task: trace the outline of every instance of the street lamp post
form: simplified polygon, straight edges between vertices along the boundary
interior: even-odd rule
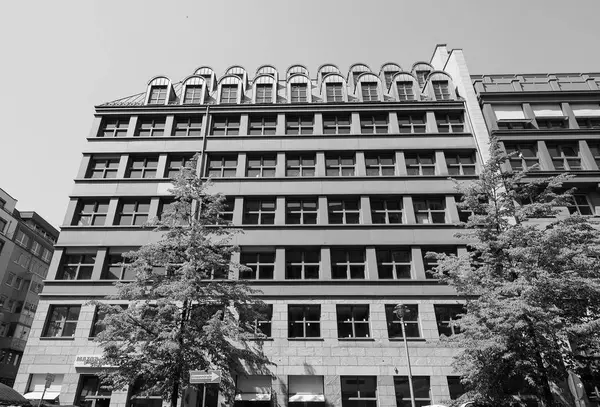
[[[409,351],[408,347],[404,319],[405,315],[411,311],[403,304],[398,304],[394,309],[394,313],[397,315],[401,322],[401,326],[406,356],[407,367],[408,369],[408,377],[410,394],[411,402],[411,407],[416,407],[412,377],[411,365],[410,360]]]

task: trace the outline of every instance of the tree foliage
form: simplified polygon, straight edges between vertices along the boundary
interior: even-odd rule
[[[494,141],[491,148],[491,156],[477,182],[456,185],[463,197],[460,207],[472,213],[460,236],[469,242],[468,254],[460,256],[436,255],[440,262],[435,274],[444,282],[454,287],[459,295],[467,299],[466,312],[457,323],[461,333],[450,338],[461,350],[453,365],[462,376],[463,383],[470,391],[459,401],[474,400],[494,406],[515,406],[523,403],[522,395],[534,396],[545,406],[560,405],[560,398],[552,395],[560,384],[565,382],[570,371],[582,374],[598,373],[598,366],[594,359],[581,356],[582,352],[599,355],[600,351],[600,232],[587,218],[580,216],[559,216],[558,208],[571,204],[572,192],[562,186],[571,178],[566,175],[543,179],[533,179],[533,174],[502,172],[502,165],[508,158]]]
[[[108,303],[128,301],[128,307],[95,302],[105,316],[102,322],[103,331],[96,338],[103,350],[103,358],[99,365],[108,366],[102,373],[103,382],[116,389],[135,384],[141,395],[160,395],[174,406],[189,384],[189,371],[214,369],[222,371],[223,375],[219,390],[231,401],[235,390],[234,377],[236,373],[263,372],[269,362],[262,350],[255,322],[261,315],[262,302],[256,298],[254,291],[244,281],[222,278],[230,274],[232,268],[244,267],[231,263],[231,255],[236,249],[230,244],[234,231],[219,215],[223,210],[224,197],[207,192],[207,184],[195,175],[195,159],[173,181],[174,202],[153,225],[156,241],[124,255],[127,260],[125,265],[136,278],[130,282],[117,282],[115,295],[110,297]]]

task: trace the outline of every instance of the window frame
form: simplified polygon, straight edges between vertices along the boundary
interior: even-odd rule
[[[242,225],[275,225],[275,217],[277,206],[276,199],[264,197],[256,198],[249,198],[244,199],[243,215],[242,220]],[[257,221],[256,223],[248,221],[250,216],[257,216]],[[249,207],[252,204],[258,204],[258,209],[254,210],[250,210]],[[263,208],[265,204],[272,205],[272,209],[268,208]]]
[[[262,104],[273,103],[273,86],[272,82],[267,84],[255,84],[255,103]]]
[[[466,132],[464,117],[464,112],[435,112],[435,118],[437,126],[438,133],[461,133]]]
[[[222,84],[220,87],[219,104],[237,104],[238,102],[239,84]]]
[[[580,171],[584,169],[582,159],[581,152],[577,143],[571,143],[567,142],[555,143],[546,142],[547,146],[547,149],[551,159],[553,167],[556,171]],[[567,155],[565,149],[569,148],[574,150],[576,154],[575,156]],[[578,164],[572,169],[572,162],[578,161]],[[560,168],[560,163],[557,167],[557,162],[562,162],[562,168]],[[554,153],[559,153],[556,155],[552,154]]]
[[[104,226],[107,224],[110,201],[109,199],[97,199],[93,200],[85,199],[80,199],[77,203],[76,210],[73,217],[72,225],[85,227],[96,226]],[[88,212],[83,210],[89,205],[93,205],[93,208]],[[90,220],[86,223],[81,221],[88,218]],[[100,218],[102,219],[101,223],[95,222]],[[104,211],[100,210],[104,209]]]
[[[91,156],[85,178],[94,179],[113,179],[117,178],[119,167],[120,161],[120,157],[95,157]],[[98,173],[102,176],[97,177],[93,175]]]
[[[376,258],[378,274],[378,278],[388,280],[409,280],[413,278],[412,269],[413,271],[412,253],[410,247],[380,247],[376,249]],[[407,253],[408,261],[397,261],[394,253],[401,252]],[[391,277],[383,276],[383,271],[384,267],[390,267],[391,265],[391,271],[390,269]],[[390,261],[384,261],[383,256],[384,252],[388,257]],[[400,268],[406,268],[407,266],[408,270],[400,271]]]
[[[181,169],[187,167],[188,164],[193,161],[195,155],[191,154],[168,154],[167,159],[164,177],[166,178],[173,179],[180,173]]]
[[[404,315],[404,326],[407,339],[412,338],[422,338],[422,328],[420,323],[419,304],[404,304],[408,312]],[[394,311],[397,304],[385,304],[386,321],[388,337],[390,340],[399,339],[403,339],[402,326],[402,322]]]
[[[394,152],[364,152],[365,160],[366,176],[378,176],[382,177],[389,176],[396,176],[396,161]],[[391,164],[387,164],[381,163],[385,160],[388,160],[391,159]],[[369,160],[370,161],[376,160],[376,164],[369,164]],[[377,170],[377,174],[369,173],[374,171],[370,171],[368,170]],[[390,168],[392,172],[387,174],[384,172],[389,172]]]
[[[436,101],[451,100],[452,98],[449,81],[445,80],[433,80],[431,84],[434,95]]]
[[[246,165],[246,177],[253,178],[272,178],[276,177],[277,159],[277,154],[268,154],[253,155],[251,154],[247,156]],[[253,161],[256,162],[258,161],[258,164],[252,164]]]
[[[323,114],[323,135],[340,135],[351,134],[352,130],[352,114]],[[348,118],[347,125],[345,120],[346,116]]]
[[[65,252],[62,257],[56,275],[56,280],[92,280],[93,269],[96,261],[96,254],[92,253],[71,253]],[[67,273],[67,269],[75,269],[72,271]]]
[[[378,392],[377,383],[377,376],[340,376],[341,407],[354,407],[358,406],[363,407],[377,407],[377,396]],[[368,387],[366,391],[361,391],[361,385],[360,381],[364,381],[368,379],[370,383],[362,383],[365,386],[375,385],[372,389]],[[350,380],[356,381],[356,387],[350,387]]]
[[[50,304],[41,337],[46,338],[74,338],[77,329],[77,325],[81,311],[81,304],[75,304],[71,305],[63,304]],[[64,319],[54,321],[52,320],[55,310],[65,308],[66,310]],[[59,324],[57,331],[61,335],[48,335],[51,331],[51,324]],[[64,335],[66,331],[67,325],[72,326],[73,331],[71,335]],[[72,310],[77,312],[76,319],[69,319]]]
[[[166,117],[150,116],[139,116],[134,137],[142,137],[146,138],[155,137],[165,137],[166,121]]]
[[[413,81],[396,81],[396,88],[398,96],[398,101],[416,101],[416,96],[414,90]]]
[[[356,153],[330,153],[325,155],[325,164],[326,176],[329,177],[335,176],[340,177],[351,177],[356,176]],[[352,165],[348,164],[343,164],[344,160],[349,160],[352,159]],[[344,172],[349,170],[352,172],[345,175]],[[331,174],[335,170],[337,174]],[[336,161],[336,163],[332,163],[332,161]]]
[[[423,134],[427,132],[427,120],[426,113],[406,112],[398,112],[397,117],[398,122],[399,126],[399,134]]]
[[[318,211],[318,199],[305,197],[299,198],[288,198],[286,200],[286,217],[285,219],[286,225],[317,225],[319,220]],[[290,222],[292,216],[298,216],[299,223]],[[306,208],[307,204],[314,205],[314,210],[310,210]],[[290,204],[298,204],[298,208],[293,208]],[[314,216],[314,222],[311,221]]]
[[[321,253],[320,248],[310,248],[303,247],[299,248],[286,248],[285,280],[319,280],[321,273]],[[293,276],[290,270],[291,267],[300,267],[300,274],[297,278]],[[307,259],[308,256],[316,254],[318,258],[318,262],[312,262]],[[307,267],[314,268],[316,267],[316,275],[311,274],[309,275],[307,271]],[[300,254],[300,261],[292,261],[292,254]]]
[[[148,99],[148,105],[165,105],[167,100],[168,93],[168,85],[152,85],[149,92]]]
[[[172,134],[172,137],[201,137],[202,133],[203,115],[176,115],[174,118]],[[179,132],[183,132],[185,134],[176,134]]]
[[[466,312],[464,304],[434,304],[434,312],[439,335],[451,336],[460,333],[460,330],[458,326],[454,325],[454,321],[460,320],[459,314],[463,314]],[[449,335],[445,332],[449,331]]]
[[[413,389],[416,406],[424,406],[432,404],[431,385],[431,380],[430,376],[412,376]],[[410,405],[411,401],[410,391],[398,394],[399,387],[405,385],[409,390],[408,383],[408,376],[394,376],[394,392],[397,406],[406,406]],[[426,386],[428,389],[428,397],[422,397],[420,385]],[[424,383],[418,383],[422,381]]]
[[[285,118],[286,122],[286,134],[291,135],[312,135],[314,131],[314,114],[286,114]],[[309,122],[311,124],[304,124]]]
[[[360,120],[361,134],[389,134],[389,113],[382,113],[379,112],[375,113],[364,113],[360,114]],[[385,120],[385,124],[381,124],[381,120]]]
[[[438,175],[437,172],[436,157],[435,152],[416,151],[412,152],[407,151],[405,154],[405,162],[407,175],[412,176],[434,176]]]
[[[477,169],[476,156],[474,152],[465,152],[445,151],[444,155],[449,175],[454,176],[458,175],[469,176],[473,176],[477,175]],[[456,163],[450,163],[449,158],[456,160]],[[470,171],[465,172],[465,169],[472,169],[472,173],[469,173]],[[464,158],[469,160],[472,162],[463,162]]]
[[[241,119],[240,115],[216,115],[212,117],[211,123],[211,127],[210,136],[236,136],[240,134],[241,126]]]
[[[308,102],[308,83],[290,83],[290,103],[304,103]],[[304,88],[304,95],[302,98],[302,88]]]
[[[313,339],[321,337],[321,304],[303,304],[305,305],[288,304],[288,339]],[[302,331],[302,335],[293,335],[295,326],[300,326]],[[318,331],[316,335],[312,334],[310,331],[311,323],[317,326]],[[301,319],[292,319],[292,315],[294,311],[298,311],[301,315]],[[311,319],[316,314],[320,315],[318,319]]]
[[[274,280],[275,276],[276,253],[273,249],[272,251],[242,251],[240,257],[240,264],[251,270],[240,270],[239,275],[239,280]],[[267,273],[265,278],[264,273]],[[251,255],[253,258],[249,258]],[[272,258],[272,261],[268,261]]]
[[[572,198],[570,204],[566,204],[570,214],[572,215],[576,213],[582,216],[595,216],[595,209],[590,200],[587,194],[572,194]]]
[[[325,82],[325,88],[326,102],[344,102],[344,97],[343,82]]]
[[[114,253],[108,252],[106,256],[105,264],[104,264],[100,280],[112,280],[127,281],[135,279],[135,275],[130,275],[131,271],[127,270],[127,268],[130,263],[130,261],[122,256],[123,253]],[[108,274],[110,273],[114,274],[116,273],[110,269],[119,267],[119,275],[117,279],[109,278]]]
[[[370,304],[336,304],[336,316],[338,339],[366,339],[371,338],[370,321]],[[342,332],[348,330],[344,327],[350,327],[350,336],[341,336]],[[357,328],[361,327],[365,330],[361,333]],[[362,317],[366,315],[366,319],[358,320]],[[348,311],[346,315],[342,313],[347,310]],[[350,317],[344,320],[348,315]]]
[[[114,117],[110,116],[104,116],[101,121],[101,127],[98,133],[97,138],[115,138],[126,137],[130,122],[130,117],[124,117],[118,116]]]
[[[381,197],[373,196],[375,197],[370,197],[372,224],[401,224],[405,223],[405,214],[403,198],[402,196],[394,197],[393,196]],[[383,214],[384,218],[384,222],[375,221],[376,217],[374,215],[378,214]],[[399,213],[399,218],[400,222],[395,222],[391,221],[390,215],[393,215],[394,213],[397,217]],[[396,202],[399,209],[390,209],[388,202]],[[382,204],[382,209],[374,209],[375,206],[374,203],[379,203],[380,201]]]
[[[361,205],[360,198],[351,198],[339,197],[328,197],[327,201],[327,205],[329,224],[352,225],[361,224]],[[334,217],[341,217],[340,222],[336,222],[332,221]],[[336,206],[340,209],[335,209]]]
[[[208,155],[208,159],[206,160],[205,177],[216,178],[232,178],[236,177],[237,172],[238,160],[238,155],[217,154],[219,155]],[[234,166],[227,166],[227,162],[232,162],[231,158],[234,158],[235,164]],[[216,171],[218,170],[220,174],[211,174],[211,171]],[[212,163],[216,164],[220,164],[220,166],[211,167]],[[225,175],[230,174],[232,175]]]
[[[183,96],[183,100],[182,104],[203,104],[203,91],[204,85],[200,84],[185,84],[185,91]]]
[[[379,92],[379,84],[373,80],[373,82],[369,81],[360,82],[361,97],[363,102],[367,102],[380,101]]]
[[[415,219],[417,224],[444,224],[448,223],[448,215],[446,206],[445,197],[428,197],[413,197],[413,204],[415,215]],[[439,214],[444,213],[444,222],[440,222],[436,221],[435,214]],[[436,204],[441,203],[442,209],[432,209],[432,203]],[[425,214],[427,215],[427,222],[421,221],[420,220],[420,215]],[[418,209],[417,207],[420,202],[424,202],[424,209]],[[425,218],[421,217],[424,221]]]
[[[316,154],[312,153],[286,153],[286,177],[314,177],[316,174]],[[293,160],[298,160],[298,165],[293,165],[289,163]],[[312,161],[313,165],[304,165],[304,161]],[[298,171],[298,175],[291,175],[291,171]],[[305,175],[305,171],[310,173]]]
[[[332,275],[332,280],[362,280],[366,279],[367,268],[365,248],[361,247],[334,247],[330,249],[330,256]],[[362,261],[354,261],[352,258],[352,254],[356,255],[358,252],[362,258]],[[338,272],[337,268],[344,268],[344,275]],[[359,276],[356,276],[358,271]],[[339,258],[335,258],[338,256],[339,254]],[[355,270],[352,269],[354,266]]]
[[[149,198],[145,198],[139,199],[131,198],[133,199],[120,199],[119,202],[114,222],[114,225],[119,226],[136,226],[143,227],[145,223],[149,220],[151,201]],[[125,205],[131,205],[131,204],[135,205],[133,211],[129,212],[124,212]],[[123,216],[131,216],[133,222],[129,223],[123,223]],[[144,212],[140,211],[139,208],[142,205],[148,205],[148,211]],[[139,218],[145,219],[143,223],[138,223]]]
[[[276,135],[277,129],[277,115],[250,115],[248,122],[248,135],[255,136],[267,136]]]
[[[512,171],[539,171],[540,160],[538,148],[535,142],[527,143],[508,143],[504,142],[504,149],[509,156],[508,163]],[[522,152],[527,150],[531,150],[536,156],[524,156]],[[531,165],[528,163],[535,161],[535,163]],[[516,166],[519,161],[520,165]],[[537,168],[530,169],[535,166]]]

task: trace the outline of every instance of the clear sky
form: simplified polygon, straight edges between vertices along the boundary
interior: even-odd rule
[[[162,1],[156,0],[3,1],[0,16],[0,74],[3,82],[0,100],[0,187],[19,200],[18,209],[35,210],[56,226],[61,225],[85,142],[93,120],[93,105],[144,91],[147,82],[152,76],[163,74],[177,81],[192,73],[197,66],[210,65],[220,76],[229,65],[240,64],[252,75],[258,66],[269,63],[284,71],[292,63],[306,64],[313,77],[318,66],[326,62],[336,63],[344,73],[352,63],[363,62],[376,69],[389,60],[409,69],[416,60],[429,60],[437,42],[464,50],[471,73],[600,72],[600,0],[563,1],[553,0],[368,0],[295,0]]]

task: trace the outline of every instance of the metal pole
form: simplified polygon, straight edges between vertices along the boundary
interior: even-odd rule
[[[398,305],[395,310],[401,321],[401,327],[403,336],[403,340],[405,349],[408,372],[409,389],[410,391],[411,405],[412,407],[416,407],[416,404],[414,394],[411,366],[406,334],[404,322],[404,316],[406,309],[404,305]]]
[[[41,397],[38,403],[37,407],[40,407],[44,396],[45,396],[46,388],[45,386]]]
[[[203,385],[203,390],[202,403],[202,407],[206,407],[206,388],[207,384],[205,382]]]

